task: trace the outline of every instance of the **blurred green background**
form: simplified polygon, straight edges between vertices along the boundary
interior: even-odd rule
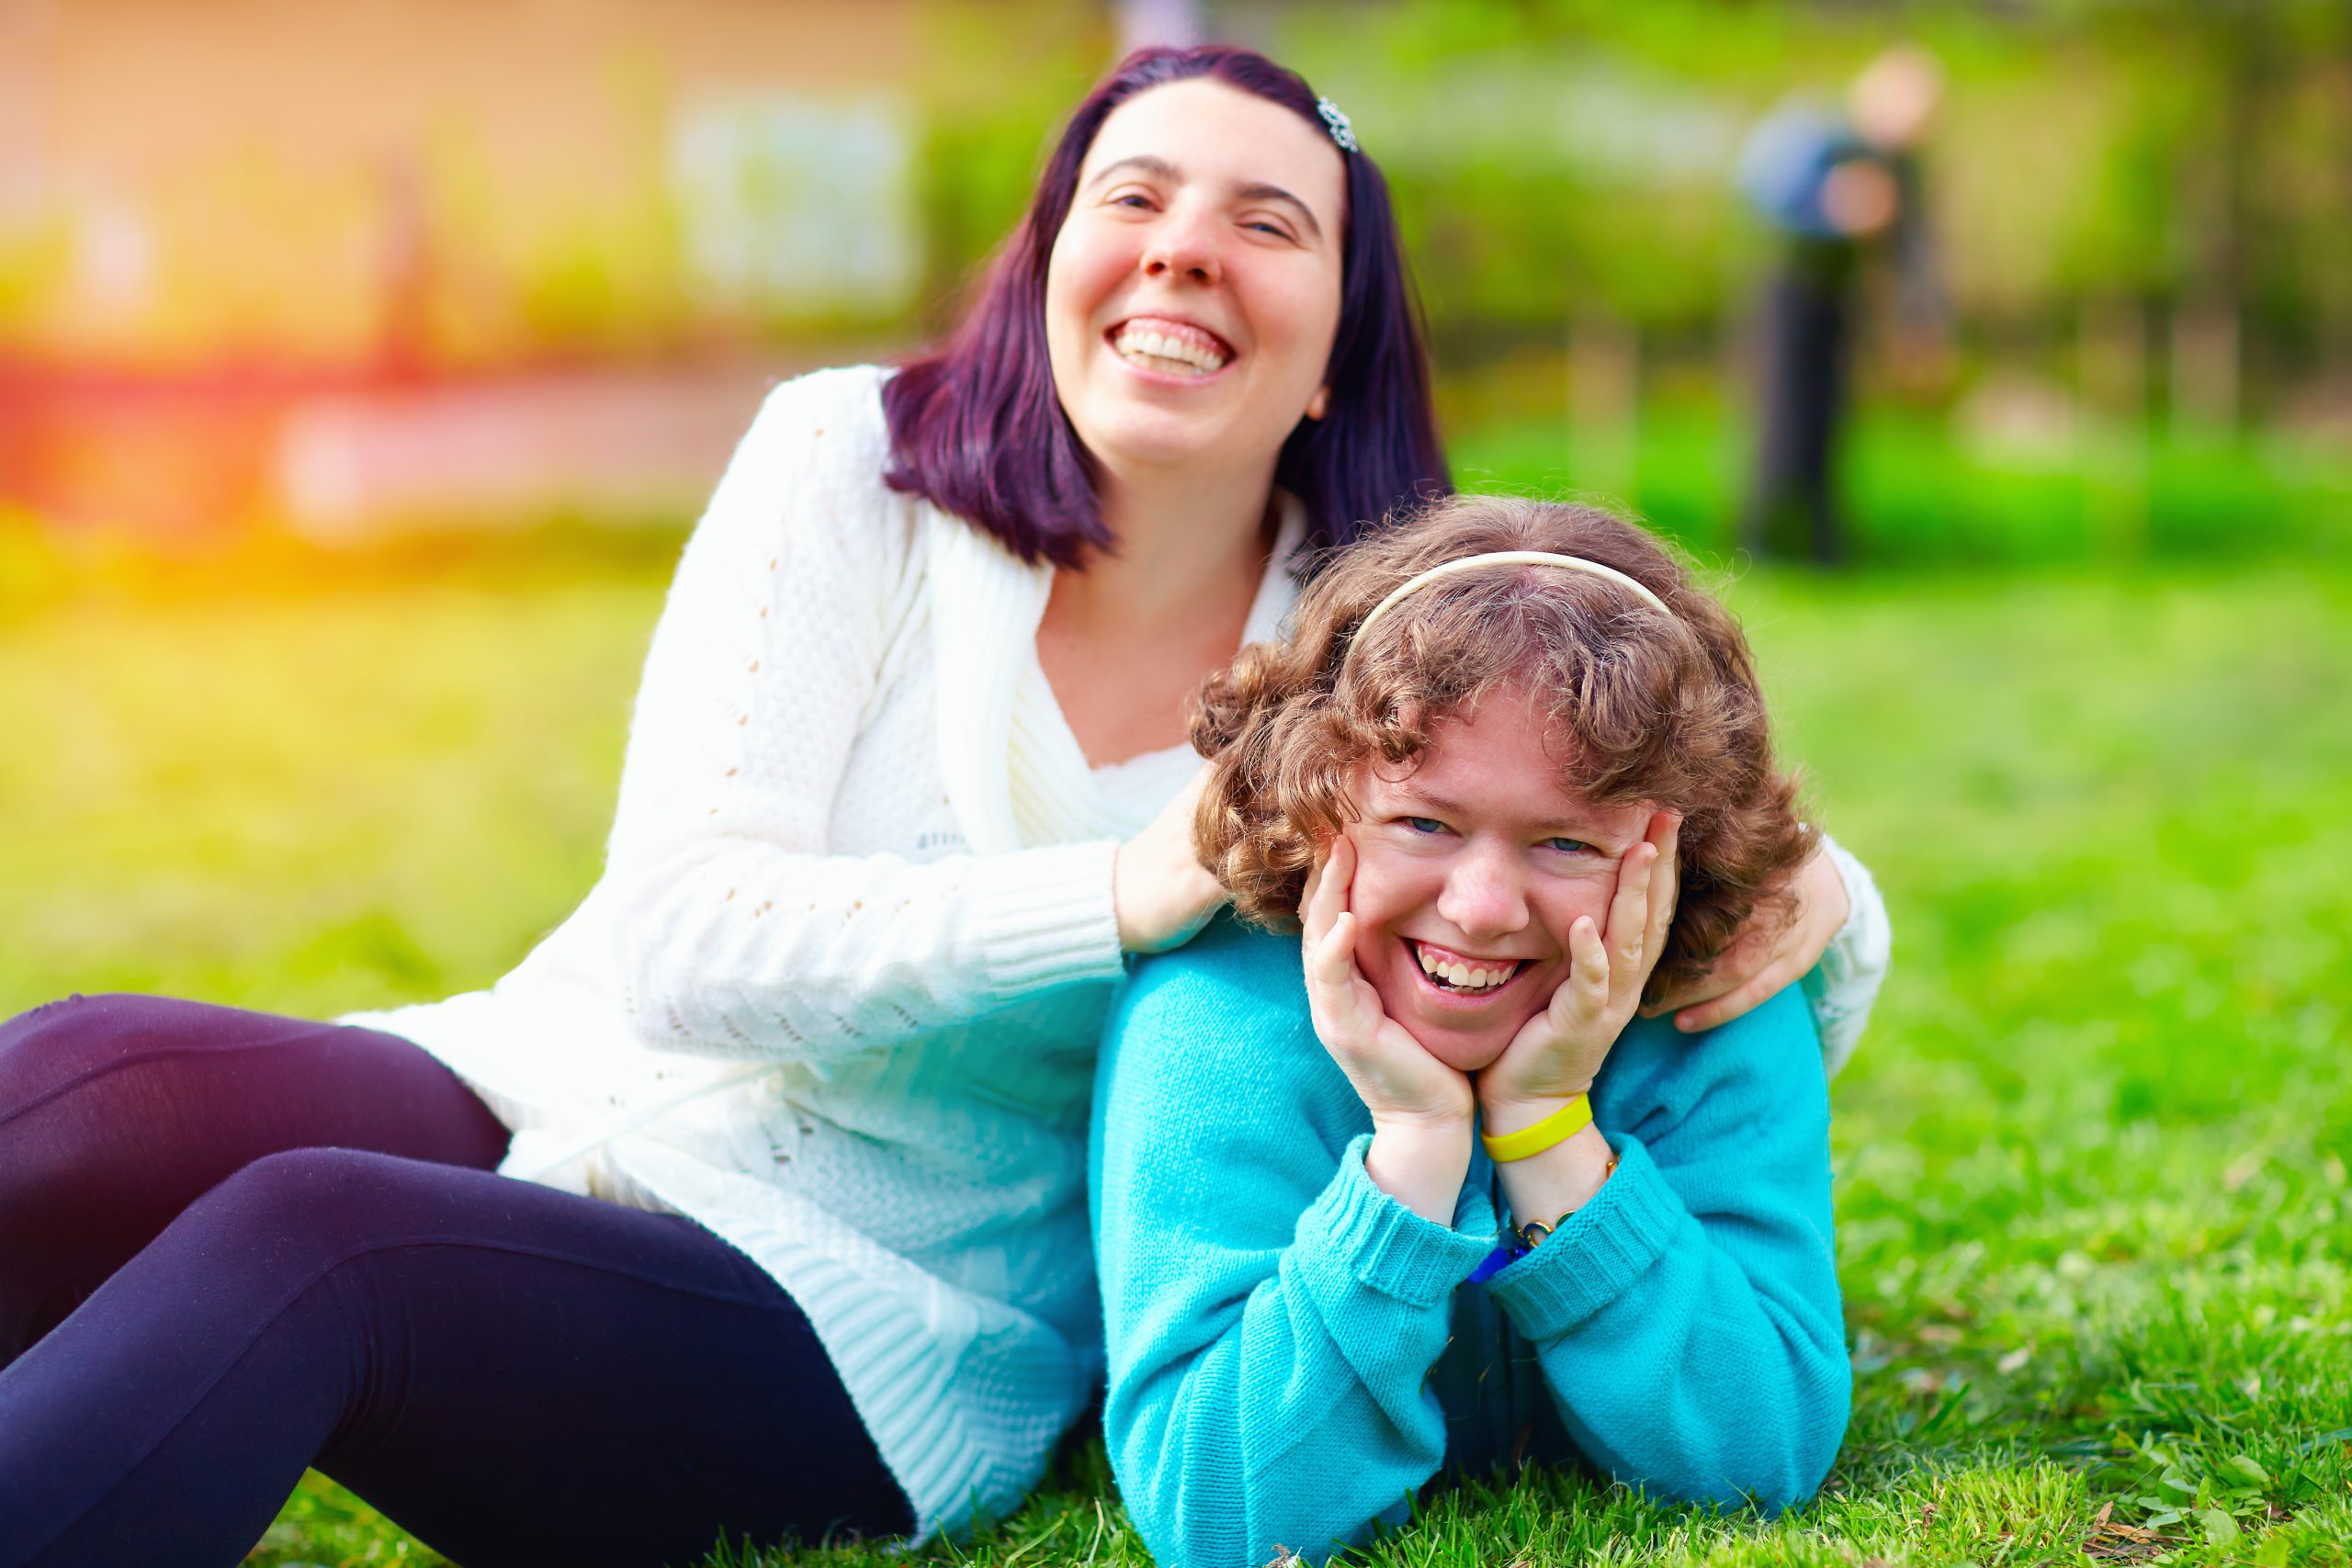
[[[2352,1267],[2346,1259],[2352,672],[2352,9],[2296,0],[1939,5],[1410,0],[1350,5],[575,0],[457,7],[401,0],[0,0],[0,1013],[75,989],[144,988],[317,1015],[490,982],[566,913],[596,875],[637,667],[679,541],[766,384],[803,367],[903,351],[936,330],[1020,205],[1058,118],[1135,29],[1195,27],[1267,48],[1338,100],[1392,177],[1433,331],[1446,434],[1466,486],[1619,498],[1694,548],[1747,623],[1815,811],[1879,873],[1897,928],[1896,969],[1859,1059],[1835,1087],[1840,1262],[1858,1371],[1856,1426],[1823,1502],[1781,1522],[1704,1518],[1573,1477],[1529,1477],[1453,1496],[1371,1555],[1383,1563],[2352,1563]],[[1728,184],[1748,127],[1791,92],[1827,93],[1898,39],[1929,46],[1949,73],[1944,117],[1922,152],[1952,333],[1926,364],[1866,333],[1843,480],[1860,560],[1836,575],[1751,564],[1732,534],[1752,437],[1750,319],[1771,248]],[[1092,1443],[1080,1437],[1037,1504],[949,1562],[1141,1562]],[[430,1561],[422,1546],[313,1479],[261,1549],[270,1563]]]
[[[273,534],[345,547],[420,532],[528,531],[552,515],[625,528],[682,528],[764,384],[799,367],[905,350],[952,319],[963,288],[1017,213],[1057,119],[1127,38],[1175,27],[1261,45],[1340,101],[1391,177],[1433,332],[1447,430],[1474,479],[1611,494],[1695,544],[1723,546],[1747,463],[1754,305],[1772,242],[1731,192],[1730,167],[1749,128],[1792,93],[1826,97],[1889,42],[1917,41],[1944,62],[1945,107],[1924,152],[1928,211],[1952,330],[1927,361],[1865,330],[1847,485],[1865,555],[1946,565],[2339,550],[2352,502],[2352,17],[2339,0],[2017,0],[1883,6],[1755,0],[1381,0],[1373,4],[876,0],[852,7],[799,0],[577,0],[558,11],[365,0],[322,9],[290,0],[9,0],[0,17],[0,535],[17,545],[106,533],[189,550]]]

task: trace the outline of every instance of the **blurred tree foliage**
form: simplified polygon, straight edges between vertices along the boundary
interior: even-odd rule
[[[1670,332],[1717,326],[1758,241],[1726,188],[1726,171],[1748,127],[1786,93],[1832,96],[1874,51],[1906,37],[1933,48],[1951,73],[1945,113],[1929,150],[1936,216],[1952,293],[1965,319],[1997,332],[2065,321],[2086,299],[2130,299],[2158,308],[2217,301],[2245,311],[2250,341],[2283,368],[2313,369],[2324,345],[2343,353],[2352,324],[2352,9],[2325,0],[2188,0],[2125,5],[2076,0],[1890,7],[1659,0],[1631,7],[1587,0],[1403,0],[1379,7],[1310,5],[1269,10],[1268,43],[1343,102],[1397,185],[1433,318],[1453,337],[1560,321],[1573,302],[1597,302],[1645,328]]]
[[[2257,413],[2307,387],[2352,375],[2352,6],[2332,0],[2018,0],[1877,7],[1758,0],[1234,0],[1208,7],[1214,30],[1265,48],[1340,102],[1391,178],[1433,330],[1453,372],[1561,344],[1570,320],[1594,311],[1637,330],[1648,358],[1713,357],[1743,315],[1766,241],[1729,188],[1729,169],[1750,126],[1792,93],[1834,102],[1855,70],[1881,47],[1907,39],[1933,49],[1949,70],[1946,107],[1926,153],[1938,247],[1964,344],[2072,379],[2085,323],[2122,315],[2146,336],[2146,393],[2162,400],[2169,378],[2202,364],[2181,348],[2200,326],[2230,363],[2227,418],[2244,393]],[[1003,61],[1001,30],[944,7],[940,25],[971,32],[935,50],[928,197],[936,278],[944,286],[967,275],[1015,220],[1052,133],[1097,66],[1087,48],[975,73],[973,60]]]
[[[1949,67],[1948,110],[1927,155],[1945,271],[1970,342],[2066,378],[2086,321],[2142,322],[2152,400],[2177,367],[2229,366],[2224,412],[2264,411],[2288,390],[2352,381],[2352,15],[2342,0],[1919,0],[1902,6],[1778,0],[1203,0],[1211,31],[1266,48],[1340,101],[1392,177],[1437,338],[1453,370],[1561,348],[1569,321],[1594,316],[1638,333],[1644,362],[1714,355],[1743,310],[1764,242],[1729,189],[1728,170],[1749,127],[1792,92],[1832,97],[1871,52],[1901,38],[1925,42]],[[648,357],[738,344],[785,345],[806,358],[920,336],[950,320],[963,286],[1015,220],[1061,119],[1114,51],[1114,7],[1096,0],[920,1],[884,75],[916,125],[923,276],[919,305],[730,308],[694,281],[672,159],[684,89],[647,56],[613,62],[602,87],[615,153],[561,191],[520,203],[480,129],[456,114],[413,148],[410,220],[430,244],[420,319],[427,367],[490,367],[538,357]],[[159,254],[152,307],[54,329],[77,243],[61,214],[0,234],[0,345],[196,365],[220,353],[335,367],[377,334],[373,278],[401,215],[380,170],[322,175],[283,146],[202,162],[153,216],[178,249]]]

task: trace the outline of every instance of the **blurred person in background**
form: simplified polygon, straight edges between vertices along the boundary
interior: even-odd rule
[[[1741,533],[1758,553],[1834,566],[1849,557],[1852,543],[1837,496],[1837,456],[1841,427],[1849,413],[1862,275],[1874,258],[1884,257],[1894,270],[1896,343],[1905,356],[1926,357],[1939,339],[1943,316],[1916,152],[1930,127],[1942,94],[1942,69],[1932,53],[1905,44],[1882,52],[1854,79],[1843,115],[1809,99],[1786,102],[1758,126],[1740,155],[1736,177],[1744,196],[1773,231],[1778,260],[1765,290],[1758,333],[1760,400],[1758,446]]]
[[[953,338],[901,367],[829,370],[778,388],[751,427],[686,548],[647,658],[603,876],[573,916],[492,989],[334,1026],[150,997],[69,998],[0,1029],[0,1564],[233,1563],[313,1465],[466,1563],[688,1562],[725,1537],[928,1536],[1006,1512],[1035,1483],[1102,1368],[1083,1178],[1095,1043],[1129,956],[1182,944],[1224,900],[1191,842],[1200,763],[1186,744],[1186,697],[1244,643],[1273,637],[1307,561],[1407,502],[1447,490],[1421,335],[1384,180],[1337,107],[1257,54],[1211,48],[1133,54],[1073,114],[1016,229]],[[1859,865],[1824,852],[1807,863],[1788,918],[1760,920],[1675,1002],[1687,1027],[1722,1021],[1810,972],[1822,1030],[1850,1041],[1885,964],[1884,914]]]

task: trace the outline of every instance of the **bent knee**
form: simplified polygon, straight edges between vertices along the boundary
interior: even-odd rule
[[[273,1049],[338,1032],[332,1025],[171,998],[125,993],[76,995],[38,1007],[0,1025],[0,1122],[84,1087],[106,1084],[107,1095],[143,1092],[115,1086],[155,1083],[175,1103],[187,1087],[179,1081],[190,1071],[206,1072],[214,1062],[231,1062],[254,1051]]]
[[[252,1278],[273,1277],[294,1282],[313,1279],[378,1251],[465,1235],[470,1183],[504,1179],[450,1166],[354,1149],[307,1147],[266,1155],[240,1168],[191,1205],[165,1232],[162,1243],[192,1247],[212,1263]]]
[[[0,1026],[0,1085],[29,1076],[60,1084],[85,1072],[109,1067],[160,1049],[185,1050],[224,1035],[223,1021],[239,1016],[234,1010],[176,998],[132,993],[74,994],[20,1013]]]
[[[401,1212],[406,1174],[417,1162],[366,1151],[332,1147],[305,1147],[268,1154],[249,1162],[212,1188],[187,1211],[192,1219],[201,1214],[209,1224],[226,1217],[262,1235],[296,1235],[322,1216],[334,1216],[338,1230],[349,1235],[351,1222]]]
[[[49,1050],[67,1042],[114,1040],[146,1027],[145,1020],[154,1009],[195,1006],[132,993],[72,994],[18,1013],[0,1025],[0,1051],[14,1048],[19,1040],[40,1039]]]
[[[408,1236],[413,1228],[413,1210],[401,1200],[399,1180],[385,1169],[412,1164],[394,1157],[335,1148],[307,1148],[265,1155],[219,1182],[172,1222],[151,1249],[250,1285],[275,1280],[275,1289],[298,1289],[367,1254]]]
[[[0,1025],[0,1212],[17,1211],[37,1200],[42,1183],[66,1182],[68,1192],[85,1188],[96,1162],[120,1167],[122,1129],[138,1124],[163,1089],[147,1082],[153,1075],[131,1070],[154,1053],[149,1043],[162,1036],[162,1010],[186,1006],[138,995],[75,995],[30,1010]]]

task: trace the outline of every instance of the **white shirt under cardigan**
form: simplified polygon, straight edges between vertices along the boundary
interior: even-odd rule
[[[516,1133],[505,1171],[692,1218],[757,1260],[805,1310],[927,1535],[1009,1509],[1025,1494],[1100,1375],[1100,1334],[1083,1189],[1089,1097],[1098,1033],[1122,964],[1112,899],[1113,852],[1181,788],[1197,764],[1182,747],[1094,770],[1062,716],[1035,651],[1052,575],[925,502],[890,492],[878,368],[817,373],[776,389],[743,440],[683,557],[644,669],[603,877],[572,916],[492,990],[349,1021],[412,1038],[469,1081]],[[1849,1050],[1886,964],[1885,914],[1860,867],[1841,855],[1856,912],[1831,955],[1817,1004],[1834,1065]],[[1303,528],[1294,503],[1247,624],[1248,639],[1272,637],[1294,593],[1286,564]]]

